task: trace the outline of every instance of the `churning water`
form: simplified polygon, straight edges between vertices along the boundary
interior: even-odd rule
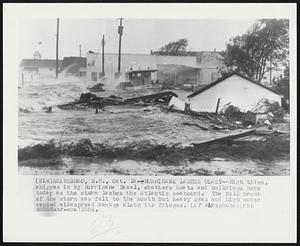
[[[100,143],[114,147],[125,147],[129,145],[137,145],[145,144],[183,147],[224,135],[224,131],[204,131],[194,126],[182,124],[186,122],[198,124],[199,120],[186,115],[162,111],[159,107],[153,106],[144,107],[138,106],[113,106],[105,107],[104,111],[96,114],[94,109],[70,110],[60,110],[56,105],[72,101],[79,98],[81,93],[88,92],[88,88],[95,84],[70,78],[66,78],[58,81],[54,80],[32,82],[19,87],[19,139],[18,144],[19,148],[38,143],[46,142],[52,139],[59,143],[77,142],[81,139],[89,139],[93,142]],[[144,162],[129,160],[105,160],[98,157],[65,157],[64,165],[51,167],[36,167],[25,166],[19,167],[20,173],[26,174],[41,173],[58,174],[67,173],[71,169],[80,174],[117,174],[164,175],[168,174],[177,175],[243,175],[247,174],[258,175],[263,174],[266,167],[269,173],[282,174],[284,169],[287,173],[288,162],[277,162],[277,164],[259,167],[263,164],[246,161],[242,163],[229,161],[198,162],[170,167],[153,162]],[[116,95],[126,97],[136,96],[151,92],[144,89],[133,91],[122,92],[104,87],[105,92],[95,93],[102,96]],[[53,105],[53,113],[46,113],[45,109]],[[201,125],[210,124],[201,121]]]

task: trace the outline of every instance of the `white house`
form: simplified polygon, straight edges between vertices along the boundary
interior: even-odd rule
[[[218,104],[218,113],[226,104],[230,104],[237,107],[242,111],[250,110],[263,98],[270,100],[272,102],[278,102],[281,107],[281,100],[282,96],[276,93],[276,92],[269,88],[248,78],[237,72],[233,72],[221,78],[220,78],[208,85],[194,92],[188,96],[189,101],[191,110],[197,112],[215,112]]]

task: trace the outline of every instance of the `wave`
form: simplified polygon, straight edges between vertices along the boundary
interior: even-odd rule
[[[72,101],[79,97],[80,93],[87,92],[87,88],[90,83],[84,81],[76,80],[72,78],[58,79],[47,79],[29,83],[21,86],[18,92],[19,94],[19,112],[25,112],[23,113],[33,112],[37,112],[41,111],[50,106],[56,106],[56,105]]]

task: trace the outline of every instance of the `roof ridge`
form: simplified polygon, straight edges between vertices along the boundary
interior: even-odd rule
[[[247,77],[239,72],[235,70],[223,76],[224,77],[219,78],[206,86],[194,92],[187,96],[189,98],[191,98],[203,92],[216,85],[230,77],[234,75],[236,75],[255,84],[272,92],[278,95],[280,94],[278,93],[272,89],[267,87],[256,81]]]

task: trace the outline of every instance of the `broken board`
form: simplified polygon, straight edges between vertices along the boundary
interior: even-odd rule
[[[249,130],[241,132],[234,134],[229,135],[222,137],[213,139],[206,141],[205,141],[198,143],[192,145],[196,146],[199,146],[212,144],[224,142],[232,141],[232,140],[240,138],[254,134],[255,134],[256,130],[254,129],[250,129],[252,130]]]

